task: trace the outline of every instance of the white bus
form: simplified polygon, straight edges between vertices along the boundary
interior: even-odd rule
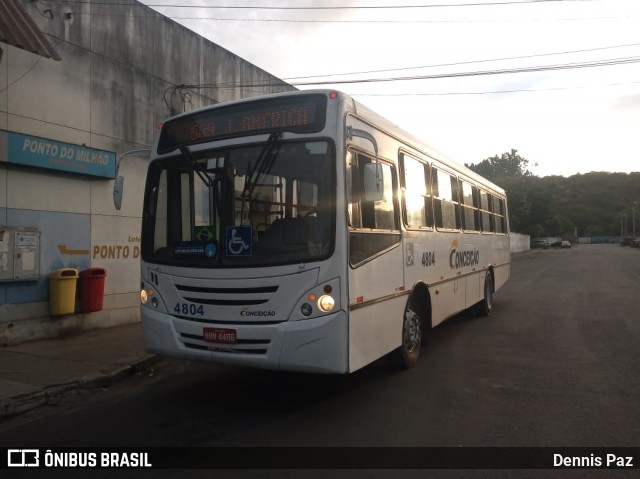
[[[164,122],[152,150],[145,189],[141,243],[141,319],[146,350],[164,356],[262,368],[325,373],[351,373],[392,351],[402,366],[415,365],[429,329],[471,306],[486,316],[491,312],[494,294],[508,279],[510,272],[509,227],[505,192],[465,167],[449,160],[341,92],[314,89],[228,102],[174,117]]]

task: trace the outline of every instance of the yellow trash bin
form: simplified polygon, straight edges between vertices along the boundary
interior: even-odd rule
[[[77,269],[68,268],[52,271],[49,276],[50,292],[50,316],[58,316],[68,314],[73,314],[75,310],[76,286],[79,275]]]

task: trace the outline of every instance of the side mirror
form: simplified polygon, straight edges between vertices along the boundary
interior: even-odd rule
[[[384,199],[384,178],[382,164],[380,163],[369,163],[364,165],[364,201],[379,201]]]
[[[115,209],[120,211],[122,203],[123,195],[124,176],[118,176],[115,180],[113,192],[114,202]]]
[[[123,194],[124,177],[118,174],[121,163],[126,157],[131,156],[136,156],[141,157],[148,160],[150,156],[151,150],[147,149],[135,149],[137,150],[132,150],[120,155],[116,162],[116,172],[117,178],[115,179],[113,193],[114,201],[114,205],[117,210],[121,209]]]

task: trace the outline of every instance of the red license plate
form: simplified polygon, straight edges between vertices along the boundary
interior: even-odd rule
[[[235,329],[215,328],[204,328],[203,331],[205,341],[215,343],[220,343],[233,344],[237,343],[237,333]]]

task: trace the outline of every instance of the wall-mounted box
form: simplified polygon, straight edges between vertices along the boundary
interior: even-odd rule
[[[18,227],[8,227],[0,226],[0,282],[19,281],[37,281],[39,277],[40,253],[40,231],[34,229]]]

